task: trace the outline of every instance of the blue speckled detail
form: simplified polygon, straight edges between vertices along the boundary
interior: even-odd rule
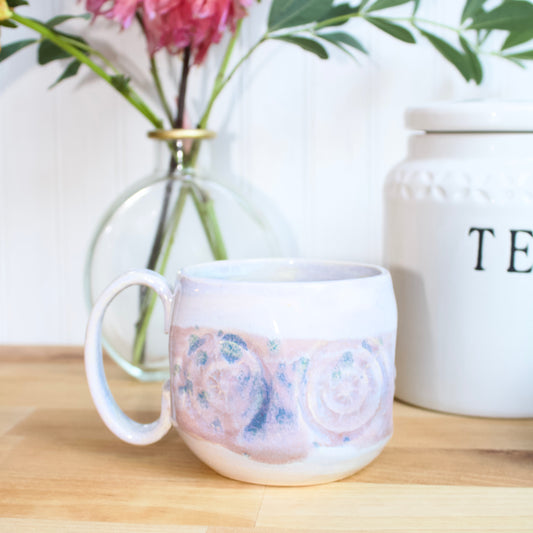
[[[237,377],[239,385],[241,389],[241,391],[245,389],[248,385],[252,377],[251,374],[241,371]]]
[[[373,353],[372,347],[370,346],[366,340],[365,339],[362,343],[362,347],[371,353]]]
[[[278,373],[277,376],[280,382],[289,387],[291,386],[291,384],[288,380],[285,374],[286,373],[280,372],[282,373]]]
[[[212,423],[213,428],[217,431],[223,431],[222,425],[219,419],[220,418],[216,418]]]
[[[343,442],[350,442],[351,439],[347,436],[345,436],[343,440]]]
[[[239,345],[240,346],[244,349],[247,350],[248,348],[246,343],[242,338],[237,335],[233,334],[227,334],[222,337],[222,341],[227,341],[232,342]]]
[[[306,372],[309,365],[310,360],[306,357],[302,357],[296,361],[292,364],[292,368],[293,370],[299,372],[303,376]]]
[[[293,413],[283,408],[279,408],[277,413],[275,417],[278,424],[286,424],[292,422],[292,421],[294,417]]]
[[[205,351],[201,350],[203,351],[198,352],[196,356],[196,362],[197,366],[205,366],[208,360],[208,355]]]
[[[245,429],[245,432],[250,433],[254,435],[261,430],[265,423],[267,419],[268,410],[269,410],[271,392],[270,387],[265,380],[266,379],[261,379],[262,389],[262,394],[263,398],[259,409],[251,421]]]
[[[272,352],[277,352],[279,349],[281,341],[278,339],[272,339],[267,341],[267,346],[269,351]]]
[[[222,343],[220,350],[221,354],[228,363],[232,364],[241,359],[243,353],[242,348],[238,345],[232,342],[226,342],[228,341]]]
[[[180,387],[179,388],[179,392],[182,393],[188,394],[192,393],[193,389],[193,384],[191,380],[189,379],[187,379],[185,385]]]
[[[209,407],[209,403],[207,398],[207,394],[205,391],[201,391],[198,395],[198,400],[201,406],[206,409]]]
[[[244,340],[240,337],[236,335],[232,334],[227,334],[222,337],[222,341],[220,351],[222,355],[228,363],[232,364],[241,359],[243,354],[243,350],[248,350],[247,345]]]
[[[352,366],[354,361],[353,355],[352,352],[348,351],[347,351],[343,354],[342,359],[342,363],[346,366]]]
[[[278,366],[278,370],[276,376],[280,382],[288,388],[292,388],[292,384],[290,381],[287,377],[285,372],[286,368],[286,364],[281,362]]]
[[[190,335],[189,340],[189,349],[188,354],[189,356],[193,353],[200,347],[204,344],[206,339],[193,334],[194,335]]]

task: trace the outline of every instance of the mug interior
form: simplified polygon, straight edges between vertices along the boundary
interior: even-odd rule
[[[381,275],[385,272],[382,268],[371,265],[339,262],[319,261],[312,261],[301,259],[272,259],[263,260],[221,261],[192,266],[184,269],[182,274],[190,278],[206,279],[256,283],[299,283],[343,281],[373,277]]]

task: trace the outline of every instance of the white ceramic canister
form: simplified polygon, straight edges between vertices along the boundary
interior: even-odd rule
[[[385,262],[392,274],[399,310],[396,395],[399,399],[427,408],[462,414],[492,417],[533,417],[533,103],[467,102],[438,104],[410,109],[406,115],[407,128],[421,132],[411,135],[407,158],[391,171],[386,184]]]

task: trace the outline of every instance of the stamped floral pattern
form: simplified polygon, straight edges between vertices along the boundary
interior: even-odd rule
[[[176,328],[172,331],[174,361],[172,381],[174,403],[173,414],[178,428],[196,437],[218,443],[233,451],[267,463],[291,462],[304,458],[315,446],[356,446],[363,448],[375,444],[391,434],[392,428],[392,401],[394,380],[393,333],[379,338],[336,342],[268,339],[237,332],[214,331],[206,328]]]

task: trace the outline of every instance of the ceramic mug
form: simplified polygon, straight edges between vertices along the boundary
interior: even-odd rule
[[[392,409],[395,377],[394,356],[397,322],[397,312],[390,274],[382,267],[336,262],[276,259],[268,260],[222,261],[183,268],[174,291],[161,275],[147,270],[132,271],[114,281],[95,303],[89,320],[85,349],[85,364],[90,390],[98,412],[110,430],[127,443],[143,445],[159,441],[173,424],[189,448],[206,464],[227,477],[254,483],[282,485],[304,485],[337,480],[360,470],[379,455],[392,434]],[[127,417],[113,400],[104,375],[101,344],[101,328],[105,309],[120,291],[137,283],[154,289],[163,302],[166,320],[165,330],[170,333],[170,378],[163,388],[162,407],[159,419],[151,424],[140,424]]]

